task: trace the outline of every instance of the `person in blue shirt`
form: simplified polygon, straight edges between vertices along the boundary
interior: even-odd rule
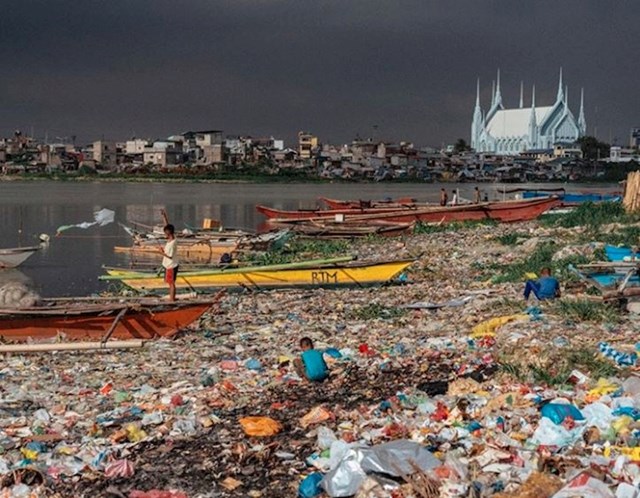
[[[525,283],[524,297],[527,301],[531,293],[539,300],[546,300],[560,297],[560,288],[558,280],[554,277],[551,276],[551,269],[547,267],[541,270],[541,277],[536,281],[529,280]]]
[[[294,362],[296,370],[301,377],[305,377],[310,380],[320,382],[326,379],[329,375],[329,370],[323,357],[323,353],[313,348],[313,343],[311,339],[307,337],[303,337],[299,343],[302,350],[301,358],[297,358]]]

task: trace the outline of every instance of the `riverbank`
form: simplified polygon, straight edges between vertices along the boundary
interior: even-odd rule
[[[449,185],[454,184],[474,184],[492,186],[496,182],[481,182],[467,181],[459,182],[456,178],[450,181],[440,180],[425,181],[417,178],[397,178],[380,181],[362,178],[356,179],[330,178],[323,178],[306,175],[180,175],[165,174],[137,175],[103,173],[87,174],[65,173],[47,174],[0,175],[0,183],[21,181],[30,182],[34,181],[71,182],[160,183],[193,183],[216,184],[352,184],[374,185],[433,184]],[[521,185],[528,184],[534,185],[539,184],[567,185],[570,189],[572,185],[587,184],[597,187],[618,182],[626,177],[627,171],[618,175],[609,175],[597,178],[581,178],[575,181],[555,179],[550,180],[507,183],[515,188]]]
[[[587,209],[573,215],[510,225],[469,224],[426,228],[404,239],[369,239],[349,245],[361,260],[420,256],[407,275],[408,283],[371,289],[253,292],[226,296],[218,312],[174,341],[151,341],[140,351],[123,351],[100,354],[10,355],[3,360],[2,485],[11,486],[19,476],[42,496],[148,496],[133,491],[176,490],[188,497],[292,497],[303,479],[319,467],[324,475],[348,442],[374,446],[395,439],[418,441],[443,463],[422,486],[397,477],[395,496],[425,497],[429,487],[442,490],[441,496],[468,496],[472,487],[485,496],[520,497],[532,480],[545,485],[530,496],[550,496],[584,468],[613,489],[639,469],[630,460],[614,471],[622,447],[633,446],[637,422],[611,415],[613,389],[640,405],[640,392],[620,387],[633,372],[598,354],[598,342],[606,340],[622,351],[632,350],[638,336],[638,321],[619,307],[594,301],[594,292],[570,273],[568,265],[599,258],[597,242],[637,240],[640,228],[619,211]],[[312,337],[317,348],[336,348],[342,357],[330,360],[331,379],[318,385],[299,380],[290,365],[302,336]],[[548,265],[561,277],[564,299],[548,303],[525,303],[521,296],[525,274]],[[549,426],[540,415],[540,406],[560,396],[580,407],[588,421]],[[270,417],[282,426],[274,437],[248,437],[238,421],[247,416]],[[392,486],[370,475],[362,486]],[[483,325],[494,318],[509,316],[502,326]],[[17,466],[27,469],[12,473],[6,471]],[[398,471],[383,463],[386,473]],[[376,496],[372,490],[357,496]]]

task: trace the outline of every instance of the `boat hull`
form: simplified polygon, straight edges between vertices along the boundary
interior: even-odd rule
[[[0,335],[4,340],[23,341],[32,338],[51,338],[62,334],[69,340],[100,340],[110,328],[118,315],[127,305],[107,307],[103,305],[93,305],[81,308],[68,306],[58,312],[51,308],[23,310],[8,310],[0,311]],[[117,323],[110,337],[116,339],[152,339],[160,337],[170,337],[199,318],[214,305],[213,300],[204,302],[161,303],[150,306],[131,306]]]
[[[414,260],[401,260],[368,264],[330,265],[317,267],[270,270],[261,270],[255,267],[246,269],[238,268],[210,274],[196,274],[178,275],[176,286],[181,289],[244,288],[248,287],[257,288],[310,287],[323,287],[369,285],[378,284],[390,281],[411,265]],[[126,285],[140,291],[159,289],[167,287],[162,278],[153,276],[143,279],[141,274],[113,270],[108,270],[109,275],[118,277]]]
[[[560,205],[560,201],[556,197],[527,200],[522,200],[475,204],[455,206],[408,209],[397,209],[390,212],[376,212],[376,210],[363,210],[370,212],[362,214],[355,212],[344,214],[345,221],[354,221],[376,220],[403,223],[409,223],[415,221],[426,223],[442,223],[468,221],[476,221],[490,219],[500,222],[512,222],[532,220],[548,210]],[[319,221],[332,219],[332,217],[320,217],[306,219],[310,221]],[[283,221],[275,219],[273,222]]]
[[[23,263],[40,249],[38,246],[30,246],[32,247],[0,249],[0,268],[15,268]]]

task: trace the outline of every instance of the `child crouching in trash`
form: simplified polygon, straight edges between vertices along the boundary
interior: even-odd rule
[[[306,378],[311,381],[322,382],[329,376],[329,370],[323,356],[322,352],[314,348],[312,340],[308,337],[303,337],[299,343],[302,353],[300,358],[294,359],[294,366],[297,373],[301,378]]]

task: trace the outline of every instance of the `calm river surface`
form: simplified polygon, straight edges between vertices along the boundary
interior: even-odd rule
[[[323,196],[341,199],[381,199],[385,197],[411,196],[423,201],[437,202],[441,184],[222,184],[65,182],[43,181],[17,182],[0,182],[0,226],[2,230],[0,248],[35,245],[40,234],[49,234],[51,243],[33,256],[17,270],[0,270],[0,284],[9,279],[25,280],[43,296],[81,296],[107,289],[108,285],[97,280],[103,265],[120,266],[128,264],[127,256],[113,253],[115,245],[130,245],[131,239],[117,223],[130,224],[136,223],[161,224],[160,210],[164,207],[177,230],[184,228],[185,224],[200,226],[203,218],[220,219],[225,226],[255,230],[265,219],[255,209],[256,203],[284,209],[312,208],[318,205],[317,196]],[[54,237],[58,226],[93,221],[93,212],[103,208],[114,210],[116,223],[84,230],[75,228],[64,232],[61,237]],[[444,184],[449,192],[458,186],[462,198],[472,199],[473,184]],[[492,199],[498,197],[499,184],[481,184],[480,188]],[[616,186],[589,187],[589,191],[612,191]],[[580,190],[582,186],[573,184],[569,188],[573,191]],[[555,184],[548,187],[556,188],[562,185]],[[506,187],[525,187],[521,184]],[[534,188],[544,187],[538,183]]]

